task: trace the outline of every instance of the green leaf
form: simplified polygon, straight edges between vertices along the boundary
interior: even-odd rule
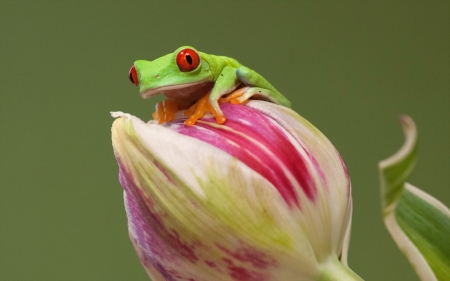
[[[436,199],[419,189],[406,182],[416,163],[417,149],[417,131],[413,120],[407,116],[402,116],[401,120],[405,136],[405,143],[397,153],[379,163],[382,193],[384,222],[393,239],[409,260],[421,279],[425,281],[440,280],[438,281],[450,280],[450,211],[446,206]]]

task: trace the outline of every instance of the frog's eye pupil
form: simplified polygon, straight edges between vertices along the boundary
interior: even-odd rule
[[[192,65],[193,59],[192,61],[192,57],[188,54],[187,56],[186,54],[186,59],[189,64]]]
[[[200,58],[197,52],[191,48],[187,48],[182,50],[178,53],[176,58],[176,62],[181,72],[188,72],[194,70],[199,66],[200,62]]]

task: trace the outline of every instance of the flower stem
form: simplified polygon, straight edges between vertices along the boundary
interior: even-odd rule
[[[341,263],[336,259],[330,259],[327,263],[323,264],[323,269],[322,273],[317,281],[362,281],[364,280],[360,277],[347,266]]]

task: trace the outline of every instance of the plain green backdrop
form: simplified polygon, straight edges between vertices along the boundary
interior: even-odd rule
[[[403,137],[397,115],[404,113],[413,117],[418,127],[420,151],[418,164],[409,181],[450,206],[450,2],[386,1],[137,1],[2,1],[0,7],[1,180],[0,185],[0,279],[34,281],[89,280],[148,280],[128,238],[121,186],[118,181],[118,169],[111,146],[111,110],[128,112],[148,120],[161,97],[143,101],[127,76],[130,67],[136,59],[153,59],[171,52],[181,45],[191,45],[207,53],[231,56],[263,75],[293,102],[293,108],[320,129],[336,146],[347,165],[352,179],[354,207],[352,239],[349,256],[349,266],[366,280],[418,280],[412,268],[390,238],[382,223],[380,207],[377,162],[393,153],[402,145]]]

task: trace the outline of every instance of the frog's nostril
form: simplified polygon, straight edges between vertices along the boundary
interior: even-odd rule
[[[134,85],[138,86],[138,82],[136,70],[134,65],[130,68],[129,73],[129,79]]]

